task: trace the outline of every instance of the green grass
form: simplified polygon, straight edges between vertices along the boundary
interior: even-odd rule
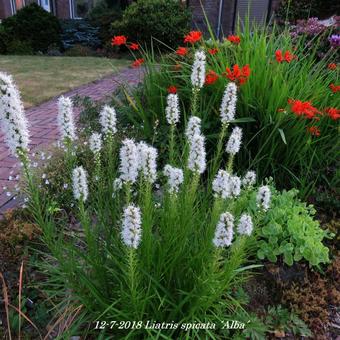
[[[125,59],[112,59],[92,57],[57,57],[35,56],[0,56],[0,71],[4,71],[12,75],[21,91],[25,108],[36,105],[60,94],[82,85],[116,72],[120,69],[128,65],[129,61]]]

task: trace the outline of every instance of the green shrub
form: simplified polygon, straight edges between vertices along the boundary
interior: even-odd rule
[[[98,37],[100,38],[103,45],[107,44],[111,39],[113,34],[111,25],[114,22],[121,19],[122,15],[122,9],[118,6],[109,7],[105,2],[99,2],[91,11],[88,16],[91,23],[99,28]]]
[[[259,235],[261,239],[258,243],[257,257],[261,259],[267,259],[273,262],[277,262],[280,255],[285,263],[290,266],[294,263],[303,259],[308,262],[310,266],[319,266],[320,264],[329,262],[328,249],[322,242],[325,237],[329,234],[320,227],[319,222],[313,218],[315,211],[313,206],[307,206],[297,198],[298,190],[292,190],[279,193],[274,191],[270,209],[264,219],[264,224],[259,231]]]
[[[23,41],[17,40],[13,40],[9,43],[8,43],[6,51],[8,54],[19,55],[31,55],[33,54],[33,50],[31,45],[30,42]]]
[[[61,31],[58,19],[52,14],[47,12],[40,6],[34,3],[24,7],[14,15],[3,20],[2,25],[12,41],[21,41],[30,44],[34,52],[46,52],[49,46],[53,44],[61,45],[60,34]]]
[[[122,19],[113,23],[112,28],[115,36],[122,34],[128,36],[130,41],[136,41],[150,45],[151,41],[151,38],[155,38],[154,43],[157,44],[157,40],[167,45],[172,47],[176,46],[183,37],[185,32],[188,30],[190,22],[190,12],[179,1],[171,0],[141,0],[131,4],[124,12]]]

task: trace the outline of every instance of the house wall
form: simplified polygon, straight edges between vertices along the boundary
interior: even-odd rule
[[[55,2],[55,6],[56,16],[61,19],[67,19],[71,17],[70,10],[70,0],[58,0]]]
[[[10,0],[0,0],[0,19],[3,19],[11,15],[12,15],[11,9]]]

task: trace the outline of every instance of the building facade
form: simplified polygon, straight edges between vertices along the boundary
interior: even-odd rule
[[[223,34],[228,34],[234,31],[238,18],[242,22],[249,12],[250,20],[259,24],[266,22],[269,20],[273,12],[279,4],[280,0],[188,0],[187,5],[192,9],[193,15],[193,26],[203,31],[207,31],[206,16],[209,21],[212,30],[220,36]]]
[[[35,2],[47,11],[54,14],[59,18],[63,19],[76,18],[80,18],[85,16],[88,11],[93,5],[93,0],[0,0],[0,19],[3,19],[14,14],[23,7],[31,3]]]

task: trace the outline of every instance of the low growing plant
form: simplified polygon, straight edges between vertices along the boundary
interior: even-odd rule
[[[279,192],[272,190],[273,194],[271,208],[264,219],[262,227],[259,230],[260,241],[258,243],[258,248],[257,255],[259,259],[267,259],[273,262],[277,262],[279,257],[283,257],[283,262],[290,266],[295,262],[302,260],[307,261],[312,266],[319,266],[320,264],[329,262],[329,250],[322,242],[325,238],[330,237],[329,233],[321,228],[318,221],[314,219],[315,210],[312,205],[308,206],[297,198],[298,191],[294,190]]]

